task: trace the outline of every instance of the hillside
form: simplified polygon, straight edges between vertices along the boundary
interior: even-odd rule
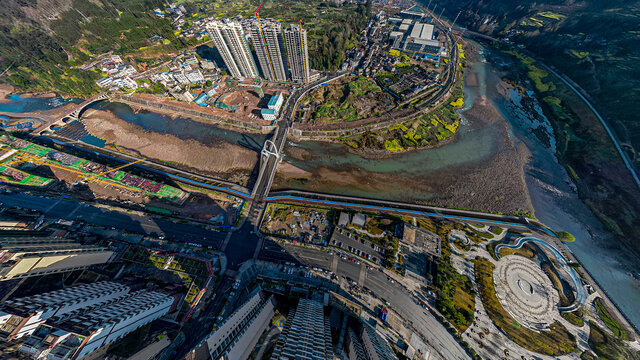
[[[8,70],[2,81],[12,83],[18,90],[29,91],[55,91],[70,95],[82,97],[97,91],[94,81],[99,75],[73,68],[87,61],[95,55],[110,52],[121,54],[127,54],[149,44],[149,38],[156,35],[168,40],[163,45],[171,49],[177,49],[185,46],[185,41],[174,36],[171,21],[151,16],[150,10],[164,4],[161,0],[7,0],[2,3],[4,17],[0,18],[0,68],[2,72]]]
[[[559,145],[556,154],[577,187],[580,198],[618,239],[640,254],[640,192],[601,124],[582,101],[567,87],[545,70],[539,60],[565,74],[587,93],[590,100],[612,127],[623,148],[638,170],[640,163],[636,148],[640,150],[640,123],[636,119],[640,106],[640,46],[640,2],[615,0],[606,2],[591,0],[580,1],[566,0],[547,1],[543,4],[528,0],[515,3],[504,0],[491,1],[469,0],[460,1],[444,0],[451,19],[460,11],[458,24],[474,31],[490,35],[503,41],[491,45],[495,53],[510,57],[514,63],[503,70],[503,76],[512,83],[525,84],[536,92],[546,116],[550,119]]]
[[[640,49],[637,45],[640,41],[640,1],[614,0],[605,2],[596,0],[550,0],[544,1],[524,0],[516,2],[504,0],[485,1],[479,0],[444,0],[437,5],[446,7],[445,16],[453,19],[460,10],[460,16],[456,24],[493,36],[510,39],[516,44],[522,44],[525,48],[575,81],[592,97],[593,101],[613,126],[620,141],[632,144],[635,149],[640,149],[640,122],[635,121],[636,114],[640,111],[640,102],[633,99],[640,99]]]

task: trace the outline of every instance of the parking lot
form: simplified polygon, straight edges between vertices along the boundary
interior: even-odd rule
[[[382,260],[384,259],[384,250],[372,242],[341,228],[336,228],[329,242],[330,246],[336,247],[366,259],[378,265],[382,264]]]

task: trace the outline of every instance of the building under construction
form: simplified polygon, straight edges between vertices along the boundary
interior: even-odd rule
[[[282,33],[282,27],[279,23],[271,19],[257,19],[252,24],[249,31],[264,78],[273,81],[286,81],[288,77],[287,66],[287,61]]]
[[[307,31],[300,25],[292,25],[284,30],[284,34],[289,65],[291,72],[291,77],[294,81],[302,83],[309,83],[310,75],[307,40]]]

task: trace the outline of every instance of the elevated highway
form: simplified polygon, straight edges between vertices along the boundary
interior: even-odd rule
[[[534,220],[522,217],[485,213],[473,211],[453,209],[383,200],[327,194],[293,190],[272,193],[265,200],[269,202],[290,202],[314,205],[326,207],[349,209],[357,209],[363,211],[379,212],[405,216],[431,217],[462,221],[493,226],[506,226],[535,232],[555,238],[555,233],[544,225]]]

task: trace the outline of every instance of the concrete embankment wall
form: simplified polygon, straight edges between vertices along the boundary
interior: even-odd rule
[[[154,102],[126,95],[118,95],[113,98],[113,101],[118,101],[133,106],[165,113],[206,120],[210,122],[219,124],[222,126],[231,127],[239,130],[267,134],[273,131],[276,126],[270,125],[267,126],[216,115],[192,109],[188,109],[180,106],[158,102]]]

